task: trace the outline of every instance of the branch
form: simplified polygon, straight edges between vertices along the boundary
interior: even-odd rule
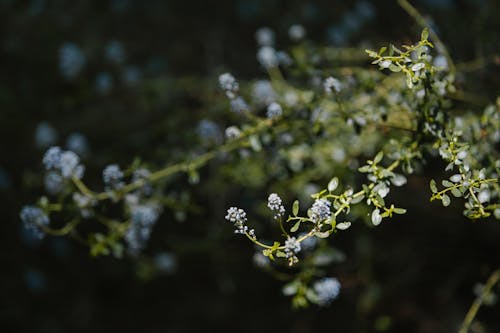
[[[491,291],[491,290],[496,284],[500,279],[500,269],[498,269],[492,273],[489,278],[480,295],[475,299],[466,315],[460,328],[459,333],[467,333],[469,328],[477,314],[477,313],[481,306],[484,300]]]

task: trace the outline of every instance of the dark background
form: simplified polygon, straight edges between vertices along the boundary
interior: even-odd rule
[[[162,162],[171,157],[171,148],[190,144],[190,134],[204,110],[197,91],[215,84],[217,74],[226,68],[242,79],[264,76],[255,59],[255,29],[266,25],[276,30],[278,47],[287,49],[287,27],[295,22],[304,25],[311,41],[336,46],[378,46],[386,42],[408,42],[418,37],[418,26],[392,1],[372,1],[375,16],[353,31],[345,32],[345,16],[357,3],[349,1],[192,1],[28,1],[0,0],[0,179],[0,332],[195,332],[199,331],[286,332],[336,331],[343,332],[455,332],[473,299],[472,287],[500,265],[500,228],[497,221],[470,222],[461,216],[459,207],[446,209],[428,201],[427,178],[412,177],[407,188],[391,195],[393,199],[408,208],[409,214],[374,229],[358,226],[337,239],[335,245],[347,254],[347,261],[328,272],[337,275],[344,285],[340,298],[329,307],[292,311],[289,299],[281,294],[281,283],[252,266],[253,248],[246,242],[234,236],[223,220],[224,210],[236,190],[220,190],[221,196],[213,196],[207,184],[194,189],[197,202],[206,208],[199,214],[189,215],[186,222],[177,223],[167,211],[160,219],[145,255],[167,250],[176,254],[178,262],[176,274],[141,278],[140,263],[127,258],[120,260],[110,257],[90,258],[87,249],[68,239],[49,238],[38,244],[23,241],[18,213],[23,204],[33,202],[41,193],[41,152],[34,145],[34,130],[39,121],[50,121],[62,138],[77,130],[87,135],[93,155],[86,163],[90,181],[96,180],[103,166],[114,161],[126,166],[137,156]],[[457,64],[499,53],[498,1],[432,0],[413,2],[434,24]],[[117,83],[106,96],[95,91],[95,76],[105,70],[118,78],[121,68],[105,62],[102,55],[105,44],[114,39],[124,43],[127,63],[141,68],[142,82],[132,90]],[[481,100],[494,101],[499,90],[498,67],[490,63],[460,78],[463,88],[480,95]],[[66,41],[76,42],[85,52],[88,63],[78,79],[68,82],[59,74],[58,49]],[[478,317],[490,332],[500,332],[499,306],[481,309]],[[344,31],[343,40],[332,39],[328,29]],[[177,84],[176,78],[187,78],[185,86]],[[208,168],[206,175],[216,172]]]

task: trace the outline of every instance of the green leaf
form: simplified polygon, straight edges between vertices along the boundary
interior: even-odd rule
[[[331,225],[333,229],[336,225],[336,218],[335,214],[332,214],[329,220],[325,221],[326,223]]]
[[[373,193],[372,200],[374,203],[378,203],[379,206],[385,206],[385,202],[383,198],[377,193]]]
[[[371,171],[371,167],[367,165],[363,166],[358,169],[359,172],[364,173],[369,172]]]
[[[301,97],[302,101],[307,104],[311,102],[315,95],[314,92],[310,91],[304,91],[303,93],[302,91]]]
[[[345,222],[343,222],[336,225],[336,228],[340,230],[344,230],[348,229],[351,225],[351,222],[347,221]]]
[[[376,164],[377,164],[382,161],[383,156],[383,152],[381,150],[375,157],[373,161],[375,165]]]
[[[431,179],[430,184],[430,188],[432,192],[433,193],[437,193],[438,191],[435,180],[433,179]]]
[[[292,211],[293,215],[296,216],[297,216],[297,215],[299,211],[299,201],[297,200],[295,200],[293,204]]]
[[[392,65],[388,65],[390,66],[388,67],[390,71],[395,72],[399,72],[401,71],[401,67],[397,66],[398,65],[390,64]]]
[[[257,152],[262,150],[262,146],[258,137],[254,135],[249,138],[249,140],[250,144],[253,150]]]
[[[394,208],[393,212],[396,214],[405,214],[407,210],[403,208]]]
[[[429,33],[428,28],[424,28],[424,29],[421,34],[421,40],[427,40],[429,35]]]
[[[294,281],[291,282],[283,286],[282,293],[287,296],[295,295],[297,292],[300,285],[300,283],[294,280]]]
[[[413,84],[411,74],[407,74],[406,77],[406,83],[409,89],[410,87],[410,89],[413,88],[414,85]]]
[[[445,194],[443,194],[442,199],[443,206],[445,206],[445,207],[450,205],[451,201],[449,196]]]
[[[405,53],[403,52],[395,46],[392,44],[390,46],[392,51],[399,54]]]
[[[276,254],[277,257],[281,258],[285,258],[286,256],[286,254],[282,251],[277,251]]]
[[[300,295],[296,295],[292,300],[292,304],[294,308],[304,308],[308,306],[308,303],[305,297]]]
[[[190,169],[188,175],[188,180],[190,184],[198,184],[200,180],[200,176],[198,172],[194,169]]]
[[[450,187],[454,186],[455,185],[451,182],[447,180],[443,180],[442,183],[443,186],[447,188]]]
[[[458,197],[462,197],[462,192],[457,188],[455,187],[451,189],[451,191],[452,195],[458,198]]]
[[[383,46],[385,47],[381,47],[379,50],[378,55],[381,56],[387,49],[387,47]]]
[[[333,177],[335,178],[332,178],[330,182],[328,184],[328,191],[331,192],[332,192],[338,187],[339,181],[337,177]]]
[[[365,51],[368,55],[369,56],[373,58],[377,58],[378,56],[379,55],[375,52],[371,50],[366,49]]]
[[[364,199],[365,196],[366,195],[362,194],[360,195],[357,197],[356,197],[351,200],[351,204],[356,204],[360,202]]]
[[[377,226],[381,223],[382,219],[382,215],[380,214],[380,210],[377,208],[372,212],[371,217],[372,224],[375,226]]]
[[[294,233],[295,232],[299,229],[301,222],[302,221],[299,221],[295,223],[290,230],[290,232]]]
[[[270,260],[274,261],[274,257],[271,249],[264,249],[266,250],[262,250],[264,251],[262,252],[264,256],[268,257]]]
[[[330,232],[328,231],[323,232],[319,231],[315,233],[315,236],[321,238],[326,238],[330,236]]]

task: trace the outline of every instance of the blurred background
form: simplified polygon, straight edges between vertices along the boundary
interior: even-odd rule
[[[264,26],[274,29],[278,46],[285,50],[290,42],[286,34],[291,24],[304,25],[308,39],[318,44],[336,47],[377,47],[389,41],[396,43],[414,41],[420,29],[394,1],[192,0],[28,1],[0,0],[0,214],[0,332],[161,332],[236,331],[243,332],[307,332],[322,330],[345,332],[454,332],[471,304],[474,286],[500,265],[500,227],[496,221],[471,222],[462,217],[459,208],[444,209],[428,202],[427,179],[411,178],[408,186],[391,196],[410,213],[372,230],[358,225],[335,241],[348,260],[327,270],[344,282],[340,298],[329,307],[292,310],[289,299],[281,294],[282,283],[254,266],[250,243],[235,237],[223,219],[225,210],[237,192],[241,201],[264,200],[267,192],[252,194],[260,185],[250,184],[253,189],[231,188],[230,178],[211,178],[217,171],[209,166],[202,171],[202,183],[189,189],[196,207],[182,216],[166,210],[157,224],[145,255],[138,259],[89,256],[88,249],[69,239],[50,237],[38,243],[24,236],[18,216],[21,205],[34,201],[43,191],[41,156],[50,143],[83,150],[89,183],[98,181],[101,169],[110,162],[128,166],[135,157],[161,164],[174,159],[195,141],[192,134],[201,119],[219,117],[205,107],[217,89],[217,76],[228,69],[239,78],[252,79],[264,75],[254,58],[257,50],[254,34],[257,29]],[[500,47],[500,3],[494,0],[423,0],[411,2],[429,18],[457,63],[469,63],[472,69],[460,81],[464,88],[479,97],[478,105],[495,101],[500,85],[498,66],[493,64]],[[480,309],[476,332],[500,332],[499,306]]]

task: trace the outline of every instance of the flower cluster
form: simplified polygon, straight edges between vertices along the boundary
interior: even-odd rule
[[[282,203],[282,199],[275,193],[273,193],[269,195],[267,205],[269,209],[275,213],[274,218],[277,219],[285,214],[285,209]]]
[[[259,28],[255,35],[257,43],[259,47],[257,54],[257,60],[265,70],[273,70],[279,66],[290,66],[293,62],[292,58],[284,51],[277,51],[274,46],[275,42],[275,34],[273,30],[267,27]],[[305,37],[305,29],[300,25],[292,25],[289,30],[289,35],[292,40],[299,41]]]
[[[241,133],[240,129],[238,127],[234,126],[229,126],[231,127],[226,128],[225,133],[226,138],[230,140],[240,137]]]
[[[318,224],[322,222],[331,218],[331,202],[325,199],[316,199],[310,209],[310,217],[311,219],[314,223]]]
[[[118,64],[122,64],[125,60],[125,49],[123,45],[120,41],[115,40],[111,40],[106,46],[105,51],[105,58],[109,61]]]
[[[227,211],[227,216],[226,214],[225,219],[233,223],[236,229],[234,232],[237,234],[245,234],[249,231],[253,234],[253,230],[249,230],[247,226],[246,225],[247,220],[246,213],[244,210],[236,207],[230,207]]]
[[[267,117],[271,119],[271,118],[275,118],[281,116],[283,112],[281,105],[275,102],[274,102],[270,104],[267,109]]]
[[[45,187],[48,193],[54,195],[61,193],[67,185],[67,182],[73,178],[80,179],[83,177],[85,167],[80,163],[80,159],[78,155],[71,151],[64,151],[59,147],[55,146],[48,149],[44,155],[43,159],[43,163],[47,172],[46,172],[44,180]]]
[[[86,65],[86,58],[83,52],[77,44],[69,42],[62,45],[59,51],[59,59],[60,57],[59,67],[62,74],[64,76],[68,79],[75,79],[80,73]]]
[[[45,149],[55,144],[56,144],[58,138],[58,134],[55,128],[51,126],[48,122],[44,121],[37,125],[35,132],[35,141],[36,145],[40,148]]]
[[[154,259],[155,265],[160,272],[164,274],[174,274],[177,268],[177,259],[175,255],[171,253],[163,252],[158,254],[154,257]]]
[[[289,37],[294,41],[299,41],[303,39],[306,35],[306,31],[304,27],[302,25],[298,24],[293,24],[295,25],[290,26],[288,30]]]
[[[80,192],[77,192],[73,193],[73,200],[80,211],[80,215],[84,218],[89,218],[93,216],[93,212],[92,207],[94,207],[97,203],[95,199],[87,195],[79,193]]]
[[[273,47],[269,46],[264,46],[259,49],[259,50],[257,54],[257,58],[259,62],[264,68],[268,69],[276,67],[279,63],[279,59],[277,55],[276,51]]]
[[[329,304],[339,296],[341,285],[339,281],[335,278],[324,278],[315,282],[313,285],[313,289],[316,295],[318,304],[322,306],[325,306]]]
[[[337,93],[341,92],[342,86],[341,82],[337,79],[333,77],[329,77],[325,79],[323,84],[325,93],[330,94],[334,92]]]
[[[285,241],[285,245],[284,250],[286,256],[289,260],[289,264],[290,266],[298,262],[298,258],[295,255],[301,251],[301,245],[299,241],[294,237],[290,237]]]
[[[80,160],[78,156],[74,152],[70,151],[63,151],[60,147],[55,146],[48,149],[43,158],[43,163],[47,171],[54,171],[58,173],[62,178],[67,179],[74,177],[79,179],[83,177],[84,170],[85,170],[84,166],[80,164]]]
[[[105,185],[108,190],[115,190],[119,189],[124,186],[124,184],[123,180],[124,174],[123,172],[117,164],[111,164],[104,168],[104,169],[102,173],[102,177]]]
[[[230,102],[230,107],[233,112],[238,113],[242,113],[249,110],[249,107],[245,101],[242,97],[234,97]]]
[[[42,228],[48,226],[50,221],[49,218],[42,209],[32,206],[26,206],[22,208],[20,214],[20,218],[26,231],[35,239],[42,239],[45,234]]]
[[[125,234],[124,239],[127,245],[129,252],[133,255],[137,255],[146,245],[150,237],[153,227],[159,216],[159,211],[158,207],[147,205],[140,205],[133,208],[131,214],[131,223]]]
[[[275,42],[275,34],[273,30],[268,27],[262,27],[257,30],[255,34],[255,38],[257,42],[260,46],[273,46]]]
[[[227,96],[231,99],[235,98],[235,94],[237,93],[239,89],[239,85],[235,78],[229,73],[224,73],[219,76],[219,84],[222,90],[224,90]]]
[[[80,156],[83,157],[87,156],[89,152],[89,144],[86,136],[80,133],[76,132],[75,133],[71,133],[67,138],[65,144],[66,148],[69,150],[74,152]]]

